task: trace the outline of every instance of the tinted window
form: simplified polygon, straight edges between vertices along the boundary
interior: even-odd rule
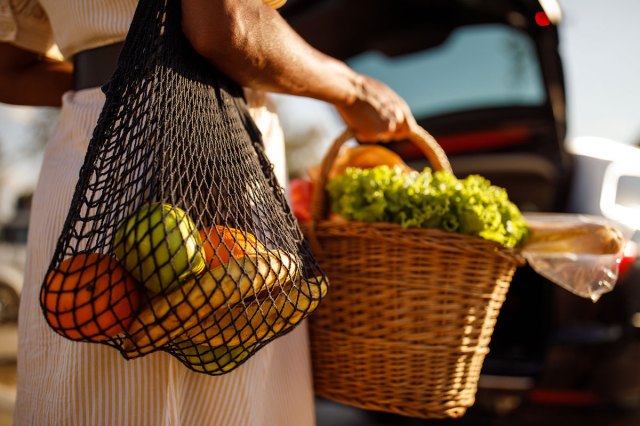
[[[622,205],[627,207],[640,208],[640,176],[621,176],[619,180],[616,195],[616,204]]]
[[[397,91],[409,103],[416,117],[422,117],[463,110],[487,107],[541,105],[545,100],[545,92],[534,45],[525,33],[503,25],[493,24],[472,26],[458,29],[440,46],[413,54],[395,57],[387,57],[378,52],[371,51],[359,55],[348,61],[354,69],[384,81]]]

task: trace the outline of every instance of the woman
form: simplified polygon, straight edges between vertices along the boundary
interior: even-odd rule
[[[47,328],[38,304],[38,292],[66,214],[92,130],[105,100],[97,82],[87,87],[84,65],[78,59],[97,48],[100,53],[125,37],[137,0],[0,0],[0,42],[0,84],[0,102],[27,105],[63,106],[58,125],[47,146],[42,169],[32,205],[26,274],[20,309],[19,328],[18,387],[14,424],[61,425],[312,425],[315,421],[308,343],[304,325],[267,346],[239,368],[226,376],[210,377],[191,372],[170,355],[156,353],[128,362],[110,347],[70,342]],[[311,97],[332,103],[360,140],[388,140],[404,136],[415,122],[405,103],[384,84],[356,73],[343,63],[318,52],[303,41],[274,10],[283,0],[182,0],[183,30],[196,50],[224,72],[251,91],[249,97],[252,112],[265,137],[266,150],[280,155],[272,159],[283,178],[282,137],[275,114],[266,107],[257,92],[276,92]],[[54,60],[43,56],[55,42],[66,59],[75,59],[76,69],[67,61]]]

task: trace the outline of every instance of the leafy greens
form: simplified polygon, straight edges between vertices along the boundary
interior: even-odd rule
[[[483,176],[473,175],[458,180],[452,173],[441,171],[433,172],[427,167],[421,172],[407,172],[398,167],[379,166],[371,169],[348,168],[345,173],[334,178],[327,185],[333,211],[348,220],[368,222],[385,222],[398,224],[405,227],[433,228],[475,236],[496,242],[508,248],[516,247],[527,235],[528,227],[517,206],[509,200],[505,189],[493,185]]]

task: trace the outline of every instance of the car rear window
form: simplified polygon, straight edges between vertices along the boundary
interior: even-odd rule
[[[510,106],[537,106],[545,102],[546,97],[539,64],[534,44],[525,32],[500,24],[483,24],[456,29],[444,43],[436,47],[406,55],[388,57],[377,51],[367,51],[347,61],[354,69],[383,81],[399,93],[409,104],[413,112],[418,118],[473,109]]]

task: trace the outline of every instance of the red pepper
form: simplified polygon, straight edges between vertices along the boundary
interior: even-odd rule
[[[290,203],[294,216],[301,222],[306,222],[311,220],[311,205],[313,185],[310,179],[306,178],[295,178],[290,181],[289,186]]]

